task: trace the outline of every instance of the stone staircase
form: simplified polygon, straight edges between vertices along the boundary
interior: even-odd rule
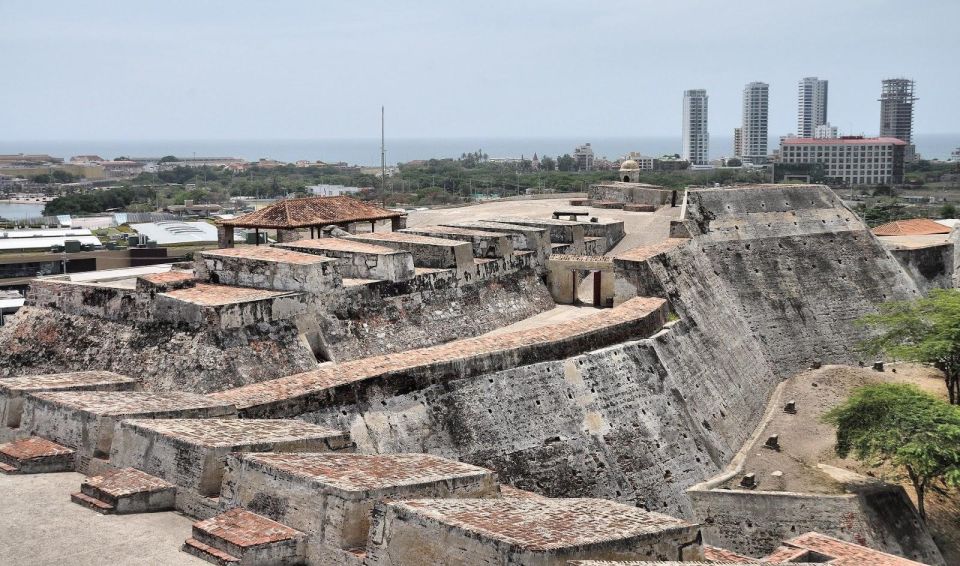
[[[193,525],[192,538],[186,540],[182,550],[214,564],[225,566],[229,565],[290,566],[304,564],[306,560],[306,534],[254,513],[238,508],[234,508],[220,515]]]
[[[29,474],[73,471],[75,467],[75,451],[71,449],[39,437],[29,437],[6,444],[0,445],[0,472],[7,474]]]
[[[133,468],[125,468],[120,470],[112,471],[100,476],[90,477],[82,483],[80,492],[70,495],[73,502],[103,514],[129,514],[172,510],[175,506],[176,486],[166,481]]]

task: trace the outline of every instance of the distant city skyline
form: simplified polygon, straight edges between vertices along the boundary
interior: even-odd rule
[[[830,80],[830,123],[846,134],[877,135],[881,80],[903,76],[917,81],[914,133],[960,133],[960,119],[953,93],[960,91],[960,76],[947,65],[960,50],[960,36],[952,29],[960,14],[960,2],[916,2],[907,10],[893,0],[833,1],[811,0],[784,19],[781,6],[761,1],[741,2],[734,11],[729,5],[701,0],[678,3],[616,1],[585,5],[573,1],[517,3],[496,0],[480,5],[427,1],[415,4],[286,2],[276,10],[248,1],[227,3],[179,1],[120,9],[121,3],[100,1],[31,3],[11,0],[0,3],[0,52],[8,81],[0,93],[0,116],[4,140],[157,139],[271,139],[364,138],[379,135],[379,105],[387,105],[387,138],[479,136],[678,136],[684,89],[703,88],[710,94],[710,134],[728,136],[741,122],[742,86],[754,80],[769,84],[769,135],[796,133],[797,81],[813,75]]]

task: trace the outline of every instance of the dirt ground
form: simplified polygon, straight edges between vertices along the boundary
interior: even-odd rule
[[[822,493],[843,493],[843,485],[818,468],[816,464],[824,464],[893,483],[900,483],[916,504],[912,487],[901,471],[890,467],[871,467],[851,458],[839,458],[834,451],[835,428],[820,421],[821,416],[847,398],[852,390],[863,385],[888,382],[910,383],[943,398],[947,395],[941,373],[933,368],[912,364],[887,364],[884,373],[867,368],[840,366],[828,366],[796,375],[785,382],[779,396],[774,396],[772,417],[746,455],[743,472],[756,474],[759,489]],[[948,564],[960,564],[960,491],[940,485],[930,490],[927,497],[928,527]],[[777,434],[781,450],[777,451],[762,447],[768,437]],[[790,400],[796,402],[797,414],[788,414],[781,409]],[[739,480],[738,476],[727,485],[733,489]]]

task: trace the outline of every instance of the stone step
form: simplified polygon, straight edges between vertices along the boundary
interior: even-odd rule
[[[27,474],[73,471],[75,467],[75,451],[71,449],[39,437],[29,437],[6,444],[0,445],[0,463],[5,465],[4,472]],[[8,471],[12,467],[17,471]]]
[[[182,548],[182,551],[219,566],[230,566],[240,563],[240,559],[196,540],[191,538],[186,540]]]
[[[81,493],[88,497],[102,502],[114,508],[117,514],[128,514],[171,510],[175,507],[176,486],[162,479],[133,468],[122,468],[124,469],[110,471],[100,476],[91,477],[84,480],[81,486]]]
[[[112,505],[96,498],[87,495],[81,492],[71,494],[71,501],[82,506],[102,514],[113,514],[116,508]]]
[[[235,508],[210,519],[194,523],[192,536],[183,547],[184,551],[204,558],[218,564],[229,564],[239,562],[245,566],[268,565],[289,565],[300,564],[305,561],[305,548],[307,535],[280,523],[240,508]],[[202,550],[204,555],[196,554]],[[218,552],[213,554],[212,549]]]

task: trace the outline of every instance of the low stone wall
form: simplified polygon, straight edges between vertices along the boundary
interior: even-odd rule
[[[423,454],[410,454],[375,456],[352,454],[254,454],[227,456],[220,511],[241,507],[309,534],[308,558],[312,564],[341,564],[357,557],[348,551],[366,548],[370,530],[370,513],[376,503],[385,499],[498,497],[499,491],[495,474],[487,470]]]
[[[198,278],[212,283],[272,290],[306,292],[317,294],[328,292],[341,286],[341,276],[336,267],[338,263],[335,259],[276,248],[260,246],[203,251],[195,261],[195,273]]]
[[[207,328],[211,331],[229,331],[262,324],[271,325],[281,321],[291,320],[307,312],[307,296],[297,293],[276,293],[271,296],[222,304],[199,304],[186,299],[184,295],[161,294],[157,296],[153,305],[156,312],[154,320],[177,325],[188,325]],[[196,292],[200,294],[214,292],[208,288],[202,288]]]
[[[216,497],[220,495],[225,460],[228,454],[243,452],[321,452],[347,449],[350,445],[349,438],[341,432],[296,421],[272,421],[241,419],[177,419],[145,420],[129,419],[117,424],[110,453],[110,463],[117,468],[134,467],[204,497]]]
[[[585,237],[598,237],[603,238],[603,249],[600,253],[605,253],[611,249],[625,237],[624,222],[622,221],[599,220],[598,222],[584,222],[583,224]]]
[[[338,270],[344,278],[374,279],[392,281],[405,281],[411,279],[415,273],[413,255],[408,251],[398,250],[384,246],[351,241],[338,238],[322,238],[320,239],[300,240],[288,243],[276,244],[276,247],[338,259]]]
[[[610,201],[625,203],[634,203],[651,205],[658,207],[671,204],[674,198],[680,199],[673,195],[678,191],[637,183],[614,182],[591,185],[589,193],[591,200]]]
[[[468,229],[511,234],[513,238],[513,245],[515,250],[534,251],[539,257],[544,258],[550,254],[550,244],[549,235],[545,229],[530,226],[488,221],[473,221],[471,222],[459,222],[448,224],[448,226]]]
[[[505,233],[501,233],[469,229],[461,227],[431,226],[403,229],[402,232],[458,241],[469,241],[473,247],[473,257],[478,258],[497,258],[508,257],[514,253],[513,237]]]
[[[573,248],[570,253],[577,253],[582,251],[583,239],[585,235],[584,223],[564,220],[504,217],[493,220],[496,222],[531,226],[547,230],[551,243],[561,243],[572,244]]]
[[[422,564],[511,564],[537,566],[567,566],[568,561],[577,559],[648,560],[680,559],[686,561],[703,560],[703,552],[698,527],[678,520],[605,501],[587,499],[553,500],[538,499],[460,500],[420,500],[378,504],[373,513],[370,542],[365,563],[371,566],[418,566]]]
[[[182,393],[153,394],[142,392],[113,392],[93,391],[89,392],[68,392],[38,393],[30,395],[25,399],[21,424],[24,431],[76,450],[78,459],[78,469],[85,469],[84,461],[94,457],[105,459],[109,457],[116,427],[125,418],[191,418],[232,417],[237,414],[233,405],[198,395]]]
[[[321,306],[317,320],[328,350],[327,359],[342,361],[424,347],[458,338],[474,336],[535,315],[555,306],[539,273],[541,266],[534,255],[521,252],[509,259],[477,260],[471,273],[459,279],[452,270],[419,270],[415,278],[400,282],[380,281],[369,284],[347,287],[343,296]]]
[[[430,268],[453,269],[459,273],[468,272],[472,269],[473,263],[472,245],[468,242],[461,242],[412,234],[398,233],[371,233],[351,236],[347,239],[380,245],[411,252],[416,266]]]
[[[770,554],[785,540],[802,533],[814,531],[850,542],[896,554],[928,564],[943,565],[944,561],[901,486],[885,485],[841,495],[697,488],[691,489],[689,493],[697,519],[702,524],[705,542],[742,554],[759,558]]]

